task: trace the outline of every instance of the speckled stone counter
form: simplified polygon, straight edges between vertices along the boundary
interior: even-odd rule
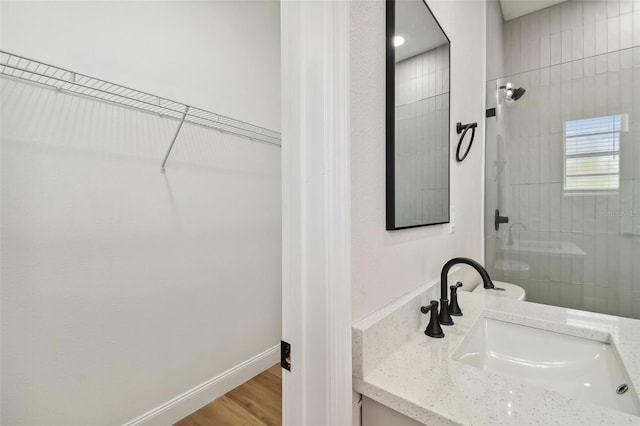
[[[640,321],[526,302],[521,302],[469,292],[459,292],[459,301],[465,316],[454,318],[455,326],[443,327],[446,337],[442,339],[429,338],[422,333],[430,318],[420,313],[419,307],[434,299],[436,288],[432,285],[417,290],[353,325],[353,383],[356,391],[411,418],[428,425],[563,425],[640,425],[640,418],[607,408],[579,400],[499,374],[475,368],[453,359],[455,353],[478,319],[482,316],[614,344],[631,379],[630,388],[638,393],[640,382]]]

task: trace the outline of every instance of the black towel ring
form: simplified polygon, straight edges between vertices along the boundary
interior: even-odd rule
[[[475,134],[475,130],[477,126],[477,123],[462,124],[461,122],[458,122],[456,128],[457,134],[461,134],[458,144],[456,152],[456,160],[461,163],[467,156],[470,150],[474,140]],[[464,138],[466,134],[469,129],[473,130],[472,131],[471,138],[469,142],[468,146],[463,156],[460,158],[460,151]]]

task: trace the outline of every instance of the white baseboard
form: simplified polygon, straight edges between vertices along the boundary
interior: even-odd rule
[[[174,423],[209,403],[279,362],[280,344],[271,348],[201,384],[189,390],[167,402],[136,418],[124,424],[123,426],[166,426]]]

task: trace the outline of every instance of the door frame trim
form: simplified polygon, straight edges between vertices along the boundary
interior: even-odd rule
[[[282,125],[282,208],[283,226],[282,339],[291,344],[291,371],[283,370],[283,425],[351,424],[352,408],[351,357],[351,262],[349,72],[349,2],[335,1],[281,1]]]

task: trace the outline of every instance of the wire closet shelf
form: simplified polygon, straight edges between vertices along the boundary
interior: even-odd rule
[[[53,88],[59,91],[96,99],[101,101],[119,105],[178,120],[180,124],[172,141],[162,166],[162,171],[183,123],[187,123],[210,128],[259,142],[280,146],[281,133],[275,131],[165,98],[52,65],[0,50],[0,74],[22,80]]]

